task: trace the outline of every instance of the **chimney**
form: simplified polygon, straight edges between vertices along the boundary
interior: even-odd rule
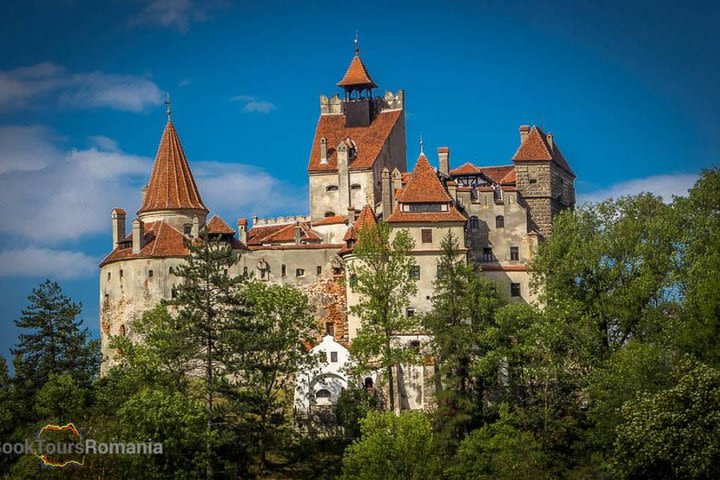
[[[247,223],[248,223],[246,218],[239,218],[237,222],[238,230],[239,241],[246,245],[247,242]]]
[[[392,176],[392,197],[393,209],[397,205],[396,192],[402,188],[402,175],[397,167],[393,169],[391,176]]]
[[[139,254],[144,246],[144,223],[139,219],[137,218],[132,221],[132,254]]]
[[[547,138],[547,142],[550,149],[551,153],[554,153],[554,144],[553,137],[552,133],[548,133],[546,137]]]
[[[341,141],[337,148],[336,155],[337,159],[338,179],[338,192],[339,202],[337,211],[340,212],[346,211],[351,205],[349,179],[349,146],[345,141]]]
[[[530,126],[528,125],[522,125],[519,127],[520,141],[521,146],[522,144],[528,135],[530,130]]]
[[[111,216],[113,243],[112,249],[115,249],[120,241],[121,241],[125,238],[126,214],[125,209],[117,208],[112,211]]]
[[[354,207],[348,207],[347,211],[347,215],[348,227],[353,225],[355,221],[357,216],[356,211]]]
[[[302,233],[302,228],[299,221],[295,223],[295,230],[294,239],[296,244],[300,244],[301,243]]]
[[[382,169],[381,176],[381,189],[382,203],[383,215],[386,219],[390,214],[392,209],[391,190],[392,186],[390,176],[390,170],[386,167]]]
[[[440,172],[448,176],[450,171],[449,158],[450,153],[449,151],[449,147],[439,147],[438,150],[439,164],[439,168]]]
[[[321,137],[320,142],[320,163],[322,164],[326,164],[327,162],[327,140],[325,137]]]
[[[457,203],[457,182],[456,182],[452,180],[448,182],[447,183],[448,191],[454,203]]]
[[[199,237],[199,220],[197,216],[193,216],[191,232],[191,237],[195,238]]]

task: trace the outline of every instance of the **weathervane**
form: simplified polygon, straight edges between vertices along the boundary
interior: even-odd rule
[[[420,155],[424,155],[423,144],[423,138],[421,133],[420,138],[419,144],[420,146]]]
[[[358,55],[359,55],[360,48],[359,47],[359,39],[358,30],[356,29],[355,37],[354,41],[355,49],[355,54]]]
[[[166,106],[166,111],[168,118],[169,120],[172,114],[171,105],[170,96],[168,93],[166,96],[166,99],[164,103]]]

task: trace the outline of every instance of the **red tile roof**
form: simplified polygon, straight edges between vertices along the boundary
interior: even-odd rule
[[[313,226],[330,225],[347,223],[347,216],[341,215],[333,215],[335,216],[325,217],[312,223]]]
[[[182,209],[195,209],[208,211],[203,203],[173,123],[169,120],[164,129],[143,203],[138,213],[157,210]]]
[[[240,226],[247,226],[248,222],[247,218],[242,217],[237,220],[237,225]]]
[[[189,252],[186,243],[186,239],[184,235],[169,224],[161,221],[144,224],[144,228],[145,244],[139,253],[135,254],[132,251],[132,246],[117,248],[103,259],[100,266],[117,261],[141,258],[179,257],[186,256]],[[128,235],[124,240],[123,244],[132,240],[132,235]]]
[[[367,203],[361,211],[355,223],[350,226],[344,235],[343,239],[346,243],[339,253],[344,254],[352,252],[354,244],[358,239],[359,232],[366,227],[371,227],[377,224],[376,218],[371,206]]]
[[[447,222],[456,223],[464,223],[468,219],[453,206],[446,212],[401,212],[399,204],[387,220],[390,223],[443,223]]]
[[[540,129],[536,126],[533,126],[512,158],[514,162],[553,161],[568,172],[574,174],[559,149],[556,143],[551,147],[548,141],[548,136]]]
[[[308,167],[308,172],[324,172],[337,171],[337,161],[336,148],[341,142],[349,137],[356,145],[356,154],[349,164],[349,169],[366,169],[372,167],[398,121],[401,117],[403,112],[399,110],[380,112],[368,127],[358,127],[346,128],[345,123],[345,116],[340,114],[328,115],[321,115],[316,128],[315,136],[310,156]],[[323,136],[327,141],[327,163],[320,163],[320,140]]]
[[[271,245],[253,245],[248,247],[251,251],[274,250],[305,250],[328,249],[339,250],[345,246],[342,244],[310,243],[311,244],[301,244],[287,243],[289,244]]]
[[[248,233],[248,246],[255,246],[270,243],[286,243],[295,241],[295,223],[267,226],[253,227]],[[322,238],[310,228],[309,224],[300,222],[301,232],[301,241],[306,242],[321,242]]]
[[[444,203],[451,202],[452,199],[438,178],[436,171],[432,168],[424,154],[420,154],[416,164],[406,186],[398,198],[398,201],[402,203]]]
[[[451,175],[470,175],[483,174],[487,176],[492,180],[498,183],[507,183],[514,182],[515,169],[515,165],[489,166],[483,166],[479,167],[471,163],[467,162],[459,167],[450,171]],[[511,180],[505,180],[506,178]]]
[[[337,85],[341,87],[350,87],[357,86],[355,87],[377,88],[377,84],[371,78],[360,56],[356,54],[353,58],[343,78]]]
[[[206,225],[208,233],[215,234],[220,234],[233,235],[236,233],[220,216],[214,215],[210,221]]]
[[[484,264],[480,266],[482,271],[528,271],[528,267],[525,265],[494,265]]]

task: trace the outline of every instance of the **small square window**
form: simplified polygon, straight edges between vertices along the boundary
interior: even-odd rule
[[[413,308],[408,308],[407,307],[406,312],[407,317],[413,317],[415,314],[415,309]]]
[[[191,234],[192,230],[192,224],[184,224],[183,227],[183,232],[184,234],[189,236]]]
[[[529,180],[529,184],[535,184],[537,183],[537,179],[535,178],[530,178]]]
[[[322,271],[322,267],[321,266],[317,266],[316,269],[316,273],[317,275],[321,275]]]
[[[420,266],[418,265],[412,265],[410,271],[410,278],[415,279],[420,279]]]
[[[337,363],[338,361],[338,352],[330,352],[330,362],[333,363]]]
[[[510,285],[510,289],[511,297],[520,297],[521,295],[520,283],[511,283]]]
[[[148,270],[148,277],[151,278],[155,275],[154,274],[153,270]]]
[[[171,266],[169,268],[169,274],[174,274],[174,268],[175,267]]]
[[[511,246],[513,247],[510,247],[510,260],[513,261],[519,261],[519,248],[515,246]]]
[[[334,336],[334,323],[332,322],[327,322],[326,325],[326,335]]]
[[[421,231],[422,243],[432,243],[432,230],[430,229],[422,229]]]
[[[483,248],[483,262],[492,262],[493,260],[493,255],[492,248],[488,247],[484,247],[486,248]]]
[[[304,269],[299,268],[297,269],[296,270],[296,277],[303,277],[305,273]]]

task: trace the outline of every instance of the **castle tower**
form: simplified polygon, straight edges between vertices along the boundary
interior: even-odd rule
[[[318,122],[308,165],[310,192],[310,214],[313,221],[358,211],[364,206],[369,195],[373,209],[379,208],[381,201],[381,173],[383,168],[406,171],[405,140],[404,92],[400,89],[397,93],[387,92],[381,97],[373,97],[373,90],[379,86],[372,78],[361,57],[356,42],[355,53],[343,77],[337,84],[343,91],[343,99],[337,94],[329,98],[324,95],[320,97],[320,118]]]
[[[140,220],[146,223],[158,221],[164,221],[182,232],[187,234],[191,233],[195,217],[201,228],[205,224],[208,210],[203,203],[173,122],[168,118],[158,149],[150,180],[144,192],[142,206],[137,212]]]
[[[545,236],[550,233],[553,219],[562,209],[574,207],[575,201],[575,194],[574,185],[575,175],[564,158],[555,142],[551,133],[545,133],[536,126],[523,125],[519,127],[520,139],[520,146],[512,159],[516,168],[516,185],[528,210],[528,229],[536,231]]]

